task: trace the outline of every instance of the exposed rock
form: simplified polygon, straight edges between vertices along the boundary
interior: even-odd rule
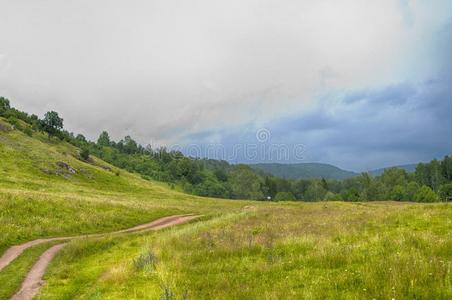
[[[101,165],[100,167],[105,170],[112,172],[112,169],[108,166]]]
[[[68,171],[69,173],[74,174],[76,173],[76,170],[66,163],[61,161],[59,161],[55,164],[59,167],[63,169]]]
[[[0,123],[0,132],[7,132],[12,130],[12,127],[2,123]]]

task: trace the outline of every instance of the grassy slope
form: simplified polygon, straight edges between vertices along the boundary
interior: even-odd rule
[[[245,204],[229,201],[220,201],[196,197],[170,190],[166,185],[144,180],[137,176],[121,170],[119,176],[114,175],[117,169],[100,160],[94,158],[92,163],[86,163],[77,159],[78,153],[77,149],[69,144],[47,139],[44,135],[26,136],[22,132],[15,130],[7,132],[0,132],[0,227],[2,231],[0,238],[0,254],[8,246],[39,237],[44,237],[97,232],[106,232],[120,228],[125,228],[154,219],[161,216],[178,213],[215,213],[228,208],[233,209]],[[55,164],[61,160],[77,170],[77,174],[70,174]]]
[[[452,211],[449,206],[440,204],[427,205],[388,203],[357,204],[349,203],[267,203],[220,200],[196,197],[176,192],[162,184],[143,180],[122,170],[119,176],[104,168],[109,165],[96,159],[90,164],[77,160],[77,149],[65,143],[48,141],[45,136],[35,135],[32,139],[17,131],[0,132],[0,254],[7,246],[38,237],[109,231],[145,222],[163,215],[184,212],[193,212],[207,215],[204,221],[159,232],[72,242],[57,256],[46,276],[47,283],[38,298],[45,299],[99,298],[106,299],[158,298],[167,291],[179,298],[201,299],[205,298],[256,299],[313,298],[382,299],[447,299],[451,294],[451,229]],[[0,286],[0,296],[10,295],[33,261],[47,246],[28,251],[0,274],[0,278],[9,283],[7,289]],[[55,174],[57,161],[64,161],[78,171],[75,175]],[[140,255],[143,259],[141,263],[133,263]],[[150,253],[155,259],[146,260]]]
[[[166,215],[185,213],[196,213],[214,215],[226,210],[236,210],[247,203],[217,201],[212,199],[195,197],[171,190],[165,184],[143,180],[138,176],[116,168],[96,158],[90,164],[78,160],[78,149],[69,144],[54,140],[48,140],[46,136],[36,133],[30,137],[17,130],[7,131],[2,130],[0,134],[0,256],[9,246],[42,237],[67,236],[98,232],[108,232],[141,224]],[[23,254],[19,260],[25,263],[14,263],[0,272],[0,277],[5,284],[0,284],[0,299],[6,299],[19,288],[21,280],[34,261],[49,245],[43,245]],[[57,166],[56,162],[65,162],[78,172],[72,174]],[[10,127],[1,117],[0,128]]]

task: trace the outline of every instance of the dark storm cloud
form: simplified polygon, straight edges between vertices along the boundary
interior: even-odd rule
[[[377,88],[371,88],[325,94],[317,99],[317,105],[308,112],[290,113],[281,118],[258,124],[252,123],[223,132],[208,131],[191,137],[191,141],[197,141],[201,144],[208,144],[210,139],[220,143],[226,148],[231,148],[238,143],[244,145],[258,143],[255,134],[260,128],[267,128],[271,133],[271,137],[267,144],[285,144],[289,149],[301,143],[305,148],[303,161],[314,161],[329,162],[354,171],[361,171],[388,166],[429,160],[452,154],[452,61],[449,56],[452,51],[452,27],[448,23],[436,34],[436,46],[430,55],[436,60],[436,70],[429,79],[418,81],[406,81]],[[236,161],[248,161],[245,155],[239,155]],[[293,156],[282,162],[297,162]]]
[[[333,102],[328,98],[324,98],[320,107],[306,114],[290,116],[262,125],[272,133],[267,144],[285,145],[290,149],[301,143],[305,148],[304,161],[319,161],[332,163],[348,169],[360,171],[388,166],[429,160],[451,154],[452,144],[451,136],[452,132],[452,81],[443,79],[415,84],[404,83],[377,90],[358,91],[344,96],[342,100]],[[260,145],[256,138],[256,132],[260,129],[251,124],[239,130],[232,130],[228,132],[204,132],[190,137],[190,141],[198,141],[197,145],[208,145],[213,136],[222,136],[216,142],[228,149],[242,145]],[[234,161],[249,162],[243,152]],[[296,162],[297,158],[293,156],[282,162]],[[266,161],[265,157],[260,161]]]

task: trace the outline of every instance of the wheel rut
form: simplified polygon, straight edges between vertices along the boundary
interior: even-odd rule
[[[25,250],[33,246],[48,242],[57,241],[62,241],[62,243],[52,246],[43,253],[28,273],[19,290],[11,299],[18,300],[26,300],[31,299],[37,294],[44,282],[42,278],[49,264],[57,253],[65,246],[65,242],[76,239],[95,237],[102,237],[108,235],[119,235],[137,232],[143,232],[151,230],[158,230],[177,225],[188,222],[199,217],[195,215],[176,215],[161,218],[148,223],[143,224],[130,228],[112,232],[106,233],[82,235],[81,236],[59,237],[40,239],[35,240],[11,247],[0,257],[0,271],[9,264],[16,258],[22,254]]]

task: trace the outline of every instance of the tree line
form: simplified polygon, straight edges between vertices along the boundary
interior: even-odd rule
[[[145,179],[151,179],[169,183],[174,188],[180,188],[185,192],[201,196],[236,199],[247,199],[281,201],[320,201],[324,200],[361,201],[382,201],[387,200],[425,202],[443,201],[452,198],[452,157],[446,156],[441,160],[432,160],[431,162],[418,164],[414,173],[409,173],[402,169],[392,168],[384,170],[383,174],[375,177],[365,173],[344,180],[308,179],[293,180],[277,177],[255,170],[244,164],[234,165],[225,161],[187,157],[179,151],[170,151],[163,147],[154,149],[149,145],[145,147],[136,142],[132,137],[127,136],[117,142],[112,140],[107,132],[103,131],[96,141],[90,141],[80,134],[69,132],[63,128],[63,120],[55,111],[47,112],[42,119],[11,107],[8,99],[0,97],[0,116],[4,118],[18,129],[29,135],[36,131],[46,132],[49,139],[57,138],[80,148],[80,158],[87,161],[90,155],[94,155],[120,168],[139,174]],[[25,122],[28,126],[22,126],[19,120]]]

